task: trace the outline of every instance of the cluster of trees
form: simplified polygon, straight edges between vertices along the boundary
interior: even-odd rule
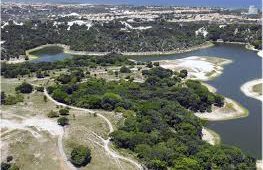
[[[26,82],[23,82],[23,83],[15,88],[15,90],[21,93],[31,93],[33,90],[33,86],[30,84]]]
[[[207,28],[208,34],[207,39],[215,41],[219,39],[223,40],[225,42],[240,42],[249,43],[255,46],[256,49],[262,49],[262,45],[261,41],[262,37],[262,29],[261,25],[251,24],[230,24],[220,28],[219,25],[208,25]]]
[[[51,110],[47,115],[49,118],[58,118],[57,121],[58,125],[63,126],[65,126],[69,124],[69,119],[67,117],[69,114],[69,108],[60,108],[58,112],[56,111]]]
[[[255,169],[255,159],[245,154],[238,148],[224,145],[216,146],[211,146],[202,140],[202,128],[206,123],[193,115],[193,111],[211,111],[211,106],[214,105],[221,107],[224,103],[224,98],[220,95],[209,92],[207,88],[197,81],[190,80],[186,81],[182,81],[182,77],[185,77],[186,71],[179,73],[156,66],[149,70],[144,72],[146,79],[145,83],[138,83],[122,80],[118,82],[115,81],[107,82],[103,79],[89,78],[87,82],[75,84],[70,82],[66,84],[59,84],[49,87],[48,91],[54,99],[67,104],[85,108],[92,108],[109,110],[113,110],[125,113],[126,118],[123,124],[115,131],[111,135],[112,142],[118,147],[128,149],[136,154],[141,161],[150,169],[160,170],[169,168],[176,169]]]
[[[70,69],[81,67],[89,67],[93,68],[99,66],[113,66],[130,65],[134,64],[133,62],[128,60],[128,58],[119,54],[115,53],[110,53],[110,54],[103,56],[75,56],[71,59],[65,59],[64,61],[48,62],[41,62],[37,63],[27,62],[23,63],[11,64],[1,63],[1,75],[2,75],[6,78],[16,78],[19,76],[29,75],[32,73],[36,72],[41,79],[43,76],[47,76],[48,72],[45,71],[49,70],[67,68],[72,68]]]
[[[71,162],[77,167],[79,167],[87,165],[91,160],[91,151],[88,147],[81,145],[77,145],[79,146],[75,146],[71,152],[70,159]]]

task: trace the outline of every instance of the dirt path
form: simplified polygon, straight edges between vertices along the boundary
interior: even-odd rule
[[[61,135],[59,135],[58,140],[58,146],[59,152],[62,157],[65,164],[67,165],[70,170],[77,170],[77,168],[68,160],[63,147],[63,134]]]
[[[93,132],[93,134],[103,142],[103,146],[106,152],[113,157],[114,161],[115,159],[117,163],[118,162],[120,161],[117,159],[125,160],[123,161],[129,162],[137,167],[137,168],[141,170],[143,169],[142,165],[131,159],[120,155],[110,148],[110,138],[109,136],[107,140],[104,139],[100,136]],[[93,110],[81,108],[73,106],[68,105],[63,103],[61,103],[53,99],[48,93],[46,89],[44,89],[44,95],[46,95],[48,99],[55,103],[55,104],[77,110],[84,111],[91,113],[95,113]],[[59,149],[62,156],[65,162],[69,167],[70,169],[72,164],[68,161],[65,153],[63,147],[63,142],[62,140],[63,136],[59,136],[58,141]],[[114,131],[113,127],[111,123],[106,117],[99,113],[96,113],[97,115],[98,116],[105,120],[109,127],[109,133],[111,133]],[[70,163],[70,165],[67,164]],[[120,163],[117,164],[120,165]],[[121,166],[120,167],[122,170]]]

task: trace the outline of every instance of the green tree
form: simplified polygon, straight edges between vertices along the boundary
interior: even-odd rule
[[[15,90],[20,92],[23,93],[31,93],[33,89],[33,86],[30,84],[26,82],[23,82],[23,83],[15,88]]]
[[[65,108],[63,108],[59,110],[60,115],[68,115],[69,114],[69,110]]]
[[[173,164],[174,164],[174,165],[172,169],[175,170],[202,170],[202,169],[199,164],[198,161],[195,160],[190,158],[180,158],[176,160],[175,160]]]
[[[91,160],[91,152],[89,148],[85,146],[81,145],[74,147],[71,153],[71,161],[74,165],[78,167],[87,165]]]
[[[50,118],[59,117],[58,113],[52,110],[46,115]]]
[[[185,69],[181,70],[180,69],[179,77],[184,78],[186,78],[188,74],[187,70]]]
[[[58,117],[57,123],[58,121],[58,125],[64,126],[69,124],[69,119],[65,117],[60,117],[59,119]]]
[[[128,67],[124,66],[120,68],[120,72],[123,73],[130,73],[131,71]]]

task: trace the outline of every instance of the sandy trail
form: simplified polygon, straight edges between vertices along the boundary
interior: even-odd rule
[[[141,170],[143,169],[142,165],[141,165],[135,161],[129,158],[122,156],[111,149],[109,145],[110,145],[110,137],[107,139],[106,140],[104,139],[100,136],[93,132],[93,136],[94,135],[102,141],[103,145],[104,148],[106,152],[114,158],[117,162],[120,161],[117,159],[120,159],[129,162],[134,165],[139,169]],[[48,99],[55,103],[57,105],[58,105],[71,108],[72,109],[89,112],[94,114],[95,112],[89,109],[80,108],[78,107],[72,106],[62,103],[59,102],[53,99],[48,93],[46,89],[44,89],[44,95],[46,95]],[[96,113],[97,115],[98,116],[105,120],[109,127],[109,133],[111,133],[115,130],[114,129],[111,123],[106,117],[99,113]],[[59,148],[61,149],[62,155],[64,158],[66,155],[63,148],[62,138],[63,137],[59,138],[58,143],[60,145]],[[118,163],[120,167],[122,170],[120,163]]]
[[[263,101],[263,96],[253,91],[253,86],[254,86],[261,83],[262,85],[263,83],[263,79],[258,79],[254,80],[247,82],[240,87],[240,90],[247,96],[258,100]]]

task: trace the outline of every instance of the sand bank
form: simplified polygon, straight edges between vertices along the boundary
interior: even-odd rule
[[[220,137],[217,133],[210,129],[203,127],[202,130],[202,135],[203,133],[202,140],[203,140],[212,145],[216,145],[220,144],[221,139],[220,138]]]
[[[263,84],[263,79],[257,79],[255,80],[254,80],[247,82],[240,87],[241,90],[246,96],[254,98],[258,100],[259,100],[263,101],[263,96],[253,90],[253,86],[260,84],[260,83]]]
[[[201,113],[200,112],[194,113],[196,116],[202,119],[210,121],[219,121],[233,119],[244,117],[248,116],[248,111],[239,104],[231,99],[227,98],[225,98],[225,103],[224,107],[219,108],[221,107],[212,106],[212,111],[211,113],[207,112]]]
[[[160,66],[164,68],[173,70],[174,71],[179,71],[185,68],[188,72],[188,77],[191,79],[195,79],[205,81],[212,79],[222,74],[223,70],[223,65],[228,64],[232,62],[231,60],[215,57],[210,57],[190,56],[192,57],[181,58],[183,59],[169,60],[159,60]]]
[[[257,160],[256,164],[257,170],[263,170],[263,160]]]
[[[258,51],[257,55],[263,58],[263,50],[259,50],[261,51]]]

